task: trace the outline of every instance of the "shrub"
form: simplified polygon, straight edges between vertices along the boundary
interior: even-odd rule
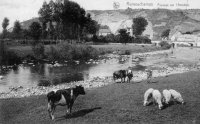
[[[42,86],[46,87],[51,85],[51,82],[49,80],[41,79],[43,80],[39,80],[38,86]]]
[[[51,46],[49,52],[47,52],[46,57],[47,55],[47,59],[51,61],[55,61],[60,59],[60,53],[59,52],[55,47]]]
[[[140,43],[151,44],[151,40],[147,37],[143,36],[137,36],[134,40],[135,43]]]
[[[21,63],[21,57],[17,54],[15,54],[17,53],[13,51],[8,49],[7,46],[1,46],[3,44],[0,44],[0,61],[0,65],[12,65]]]
[[[160,46],[165,49],[170,49],[171,47],[171,46],[167,41],[163,41],[159,43]]]
[[[38,44],[33,46],[32,48],[34,55],[35,58],[38,59],[43,59],[44,57],[44,50],[45,52],[44,45],[41,43]]]
[[[131,55],[131,54],[130,50],[126,50],[125,53],[125,55]]]
[[[58,79],[60,78],[54,78],[52,81],[52,85],[57,85],[61,83],[62,82]]]
[[[121,53],[119,54],[122,55],[131,55],[131,51],[130,50],[126,50]]]
[[[83,60],[94,59],[98,58],[99,52],[99,51],[94,48],[90,46],[84,45],[74,45],[66,43],[60,45],[55,47],[51,47],[50,52],[47,53],[47,58],[51,59],[49,60],[53,60],[57,59],[62,61],[63,60],[69,60],[67,61],[76,60]]]

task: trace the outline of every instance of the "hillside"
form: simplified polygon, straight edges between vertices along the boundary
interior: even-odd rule
[[[36,17],[37,18],[34,18],[24,21],[20,23],[22,27],[22,29],[28,29],[30,25],[34,22],[37,22],[42,23],[38,20],[40,19]],[[13,28],[13,27],[7,30],[10,32],[12,32]]]
[[[153,10],[145,9],[139,9],[141,10],[135,9],[127,9],[125,10],[102,10],[104,11],[98,10],[94,10],[88,11],[92,16],[92,18],[102,25],[108,25],[111,29],[112,33],[116,33],[116,31],[120,28],[128,21],[130,22],[134,18],[140,16],[145,17],[148,21],[149,24],[147,28],[147,31],[150,36],[153,35],[153,40],[157,40],[160,39],[160,34],[165,30],[169,28],[169,29],[174,30],[174,28],[183,32],[183,33],[187,32],[191,32],[200,30],[200,25],[199,27],[200,21],[200,10],[175,10],[157,9]],[[130,23],[129,26],[131,25]]]
[[[90,13],[92,18],[102,25],[106,25],[110,27],[112,33],[116,33],[118,29],[127,27],[131,27],[132,23],[132,19],[139,16],[145,17],[148,21],[149,25],[148,24],[147,29],[144,33],[150,35],[150,36],[153,40],[157,40],[160,39],[160,34],[165,30],[169,28],[170,29],[174,31],[174,30],[178,30],[183,33],[188,32],[200,31],[200,10],[195,9],[193,10],[177,10],[157,9],[152,10],[146,9],[127,9],[123,10],[90,10],[86,13]],[[35,18],[28,20],[21,23],[23,28],[23,29],[27,29],[30,25],[32,22],[37,21],[38,23],[39,19],[38,18]]]

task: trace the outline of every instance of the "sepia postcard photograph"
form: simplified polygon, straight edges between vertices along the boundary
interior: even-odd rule
[[[200,124],[200,0],[0,0],[0,124]]]

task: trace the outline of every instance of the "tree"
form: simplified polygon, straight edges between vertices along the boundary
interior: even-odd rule
[[[0,61],[1,71],[2,69],[2,64],[6,57],[6,49],[4,45],[4,40],[6,38],[7,32],[7,27],[9,24],[9,19],[5,17],[2,24],[3,31],[2,38],[3,40],[1,41],[0,42],[1,42],[0,45]]]
[[[89,14],[86,15],[86,13],[84,9],[80,7],[81,6],[77,3],[72,1],[66,0],[62,3],[60,2],[53,2],[53,0],[52,0],[47,4],[48,3],[44,2],[42,8],[38,11],[43,27],[43,32],[45,32],[46,28],[47,24],[48,24],[49,27],[47,27],[49,30],[48,29],[48,34],[51,34],[53,31],[53,33],[57,40],[58,38],[69,39],[76,39],[80,40],[80,38],[85,36],[85,33],[90,33],[95,34],[98,29],[98,26],[96,21],[92,20]],[[53,27],[52,25],[53,23]]]
[[[40,24],[41,23],[35,22],[34,22],[30,25],[29,30],[30,35],[33,39],[34,41],[35,39],[34,45],[38,44],[39,40],[40,37],[42,32],[42,28]]]
[[[95,35],[98,30],[99,30],[100,26],[95,20],[92,20],[90,14],[88,13],[85,18],[86,20],[84,25],[85,29],[85,31],[87,34],[91,34]]]
[[[138,18],[134,18],[133,21],[132,30],[133,28],[133,34],[134,36],[141,35],[146,28],[146,27],[148,24],[147,20],[145,18],[141,17],[136,17]]]
[[[129,34],[126,29],[120,29],[119,32],[120,37],[120,41],[121,43],[125,43],[125,44],[129,42],[130,38]]]
[[[161,35],[161,38],[168,38],[169,37],[170,29],[167,29],[163,31]]]
[[[22,36],[22,30],[21,25],[19,21],[15,21],[12,33],[14,38],[16,39],[20,39]]]
[[[9,19],[5,17],[2,24],[3,30],[3,39],[6,37],[7,29],[8,24],[9,26]]]

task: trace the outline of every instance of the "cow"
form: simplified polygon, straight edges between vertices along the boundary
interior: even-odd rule
[[[66,106],[67,104],[68,110],[67,108],[67,113],[70,113],[70,115],[72,111],[72,107],[76,98],[80,95],[85,95],[85,91],[83,86],[79,85],[81,86],[76,86],[75,88],[63,89],[62,90],[52,91],[47,94],[48,104],[48,110],[50,118],[53,120],[55,119],[54,114],[56,106],[60,105],[61,106]]]
[[[132,70],[128,69],[130,70],[126,70],[126,75],[128,78],[127,82],[131,83],[130,82],[130,81],[133,77],[133,73]]]
[[[126,73],[128,72],[125,70],[118,70],[120,71],[115,71],[113,74],[113,76],[114,82],[115,80],[120,78],[121,79],[121,83],[126,81],[125,80],[125,79],[127,75]]]

